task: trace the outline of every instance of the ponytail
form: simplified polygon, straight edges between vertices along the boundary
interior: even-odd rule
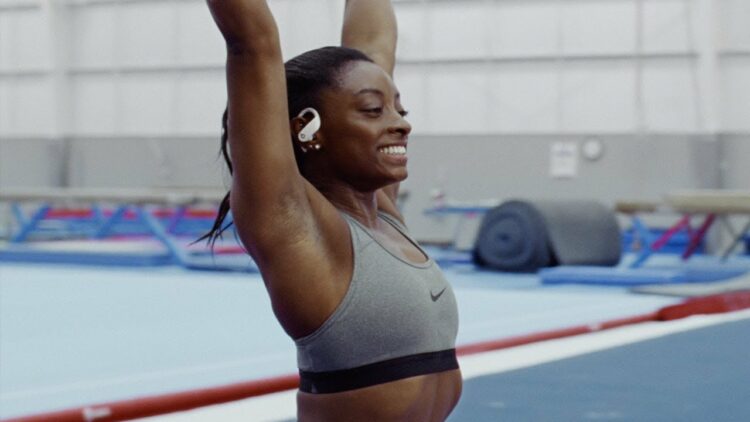
[[[217,240],[222,237],[222,234],[233,224],[231,221],[224,225],[224,223],[230,211],[230,196],[231,192],[227,192],[220,204],[217,215],[210,230],[195,241],[195,243],[206,240],[212,248]],[[223,114],[222,119],[221,153],[226,163],[231,176],[233,172],[233,168],[228,149],[228,108],[226,108]]]

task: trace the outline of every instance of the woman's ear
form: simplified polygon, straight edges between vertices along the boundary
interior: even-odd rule
[[[302,129],[307,123],[302,117],[297,116],[291,119],[290,124],[291,133],[295,141],[299,143],[299,136],[298,138],[299,133]]]

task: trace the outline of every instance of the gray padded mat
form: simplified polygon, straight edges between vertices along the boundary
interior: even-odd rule
[[[536,201],[532,203],[545,220],[551,248],[559,265],[589,265],[614,266],[619,262],[621,255],[621,244],[620,231],[614,211],[595,201],[580,200],[576,201]]]

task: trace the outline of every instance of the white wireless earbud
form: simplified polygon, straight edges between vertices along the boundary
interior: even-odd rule
[[[309,113],[313,113],[313,119],[309,122],[302,128],[298,134],[298,139],[302,142],[308,142],[312,140],[315,133],[319,130],[321,125],[321,121],[319,113],[313,108],[306,108],[299,113],[297,117],[302,117]]]

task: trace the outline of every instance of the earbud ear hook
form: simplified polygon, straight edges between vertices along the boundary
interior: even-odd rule
[[[320,129],[321,123],[321,119],[319,113],[314,108],[310,107],[306,108],[299,113],[297,117],[303,118],[306,114],[310,113],[314,114],[312,120],[306,124],[299,132],[297,136],[301,142],[308,142],[312,141],[316,132]]]

